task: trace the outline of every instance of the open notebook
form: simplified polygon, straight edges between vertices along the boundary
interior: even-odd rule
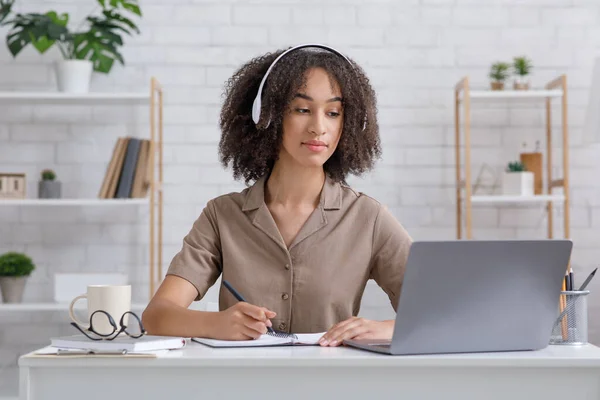
[[[213,347],[251,347],[274,346],[308,345],[317,345],[319,340],[326,332],[306,334],[291,334],[279,332],[274,333],[267,333],[254,340],[244,340],[238,341],[222,340],[203,338],[192,338],[193,341]]]

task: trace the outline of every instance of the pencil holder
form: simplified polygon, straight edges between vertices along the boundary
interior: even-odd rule
[[[560,297],[558,313],[552,329],[550,344],[567,345],[582,345],[588,343],[588,311],[587,300],[589,291],[562,291]]]

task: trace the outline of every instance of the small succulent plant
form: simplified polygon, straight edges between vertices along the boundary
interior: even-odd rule
[[[11,276],[15,277],[22,276],[29,276],[35,268],[35,266],[31,259],[26,255],[22,253],[13,252],[9,252],[4,254],[0,255],[0,276]]]
[[[497,82],[502,82],[508,78],[509,74],[510,64],[503,62],[497,62],[492,64],[489,76],[491,79]]]
[[[526,171],[526,167],[525,166],[522,162],[518,161],[513,161],[515,162],[509,162],[507,168],[507,172],[519,172]]]
[[[42,180],[47,181],[54,181],[56,178],[56,174],[53,170],[47,169],[46,169],[41,172],[41,176]]]
[[[531,61],[526,57],[522,56],[523,57],[514,57],[513,62],[513,68],[515,72],[516,75],[523,76],[530,74],[532,67]]]

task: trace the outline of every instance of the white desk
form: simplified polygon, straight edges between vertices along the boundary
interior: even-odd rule
[[[591,345],[581,347],[551,346],[541,351],[531,352],[423,356],[386,356],[345,348],[297,347],[228,349],[213,349],[191,342],[187,347],[153,359],[85,358],[36,358],[26,354],[19,359],[21,400],[78,399],[84,400],[135,399],[262,399],[276,398],[293,399],[369,399],[386,398],[421,399],[502,399],[579,400],[600,398],[600,349]]]

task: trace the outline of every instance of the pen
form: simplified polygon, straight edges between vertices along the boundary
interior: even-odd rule
[[[232,294],[237,300],[242,302],[246,302],[246,301],[243,297],[228,281],[224,280],[223,279],[223,284]],[[274,331],[271,327],[267,327],[267,328],[270,333],[274,333]]]
[[[587,286],[596,273],[598,268],[595,268],[590,274],[578,290],[579,291],[583,291]],[[560,314],[557,319],[555,323],[556,324],[558,324],[565,315],[567,312],[568,307],[567,309],[566,307]],[[567,277],[565,275],[565,281]]]
[[[569,278],[570,288],[569,290],[573,291],[575,287],[574,276],[574,275],[572,267],[569,267]]]
[[[597,268],[593,270],[583,283],[579,289],[579,291],[581,291],[585,289],[591,280],[594,276],[598,268]]]
[[[564,276],[565,284],[565,290],[567,291],[571,291],[570,275],[567,273],[569,272],[565,272],[565,278]]]

